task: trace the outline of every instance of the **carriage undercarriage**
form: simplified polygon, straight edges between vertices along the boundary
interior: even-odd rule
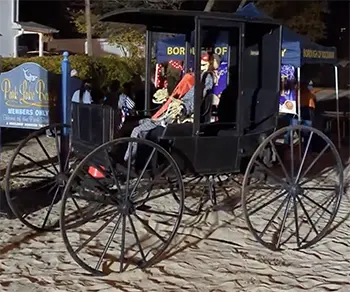
[[[104,275],[114,271],[120,272],[137,267],[144,269],[162,260],[175,239],[179,228],[206,212],[223,211],[233,213],[240,209],[252,236],[266,248],[275,251],[307,248],[320,240],[327,234],[336,215],[344,192],[343,164],[337,149],[325,134],[315,128],[296,125],[275,130],[278,111],[279,86],[275,80],[279,80],[281,31],[280,26],[269,21],[264,22],[224,16],[198,16],[196,12],[180,12],[174,19],[190,38],[193,28],[195,32],[195,82],[194,119],[192,123],[170,124],[165,127],[157,127],[144,139],[130,137],[130,131],[115,131],[114,111],[106,106],[76,104],[73,108],[72,130],[69,125],[51,125],[33,133],[19,144],[8,165],[5,178],[6,198],[13,213],[24,224],[37,231],[61,231],[63,240],[72,258],[84,269],[95,275]],[[214,36],[212,25],[217,31],[226,29],[234,42],[228,44],[230,56],[229,61],[236,66],[238,87],[235,119],[230,123],[202,121],[201,110],[202,99],[200,75],[201,32],[208,28],[207,38]],[[156,10],[148,28],[150,29],[173,22],[164,20]],[[124,13],[129,21],[145,21],[151,11],[139,11],[141,17],[135,17],[134,11]],[[37,161],[25,150],[34,146],[48,159]],[[20,182],[29,186],[23,194],[13,187]],[[24,163],[28,168],[24,171],[19,165]],[[150,80],[149,71],[146,75],[146,85]],[[46,132],[51,132],[53,137],[47,139]],[[118,12],[123,22],[123,12]]]

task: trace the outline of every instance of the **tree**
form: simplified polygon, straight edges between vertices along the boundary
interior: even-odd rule
[[[219,0],[207,0],[206,4],[205,11],[212,11],[215,5],[216,10],[223,11],[232,11],[232,7],[237,7],[237,9],[243,8],[248,2],[253,2],[268,15],[280,21],[288,27],[297,32],[306,35],[311,39],[315,41],[323,39],[326,35],[325,17],[328,12],[328,2],[323,0],[315,1],[304,1],[282,0],[239,0],[235,1]]]
[[[320,40],[326,37],[326,26],[324,20],[326,14],[329,13],[327,1],[299,1],[273,0],[275,1],[267,0],[259,0],[255,2],[259,8],[272,17],[279,20],[291,29],[301,34],[307,35],[311,40],[315,41]]]
[[[91,13],[89,19],[91,23],[91,36],[98,37],[108,38],[110,42],[119,45],[122,50],[124,50],[124,53],[129,53],[131,56],[140,54],[140,49],[144,43],[145,36],[145,32],[144,28],[137,26],[118,24],[118,26],[113,26],[98,21],[100,15],[117,9],[128,8],[136,8],[140,7],[162,9],[180,9],[182,4],[186,0],[136,0],[132,1],[128,0],[113,0],[107,1],[91,0]],[[79,33],[87,33],[88,31],[86,12],[84,13],[82,5],[84,5],[79,1],[75,2],[75,6],[71,6],[71,17],[72,21]]]
[[[87,47],[88,55],[91,56],[93,55],[92,36],[92,30],[91,15],[91,11],[90,0],[85,0],[85,19],[86,29]]]

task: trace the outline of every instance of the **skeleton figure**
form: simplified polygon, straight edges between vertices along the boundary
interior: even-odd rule
[[[193,74],[186,74],[175,89],[171,96],[166,98],[164,90],[157,91],[154,97],[153,101],[157,103],[165,102],[162,107],[151,119],[144,119],[139,121],[139,126],[135,127],[131,134],[131,137],[145,138],[150,131],[158,126],[165,126],[171,123],[178,122],[181,120],[184,122],[192,121],[192,116],[194,109],[194,97],[195,93],[194,88],[194,78]],[[209,94],[212,94],[213,87],[217,81],[215,71],[218,67],[220,62],[217,56],[211,55],[204,53],[201,57],[201,69],[202,71],[201,78],[203,85],[203,98]],[[136,155],[136,143],[133,143],[132,150],[132,156]],[[130,144],[123,159],[128,160]]]

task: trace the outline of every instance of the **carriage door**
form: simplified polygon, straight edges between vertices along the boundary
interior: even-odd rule
[[[194,114],[194,134],[196,137],[196,150],[195,166],[196,170],[203,173],[209,173],[213,171],[232,171],[236,169],[237,161],[237,137],[234,136],[236,109],[235,100],[238,94],[239,86],[238,78],[240,69],[240,57],[241,37],[243,26],[241,22],[204,18],[199,18],[197,22],[195,34],[195,75],[196,77]],[[205,75],[201,73],[205,66],[201,60],[201,56],[204,51],[215,53],[219,58],[214,83],[213,94],[203,94],[203,88],[210,85],[210,80],[206,81]],[[227,121],[225,125],[221,125],[215,116],[215,111],[220,101],[220,95],[227,87],[236,90],[229,95],[233,99],[227,103],[231,108],[228,109],[227,114],[231,120]],[[220,132],[225,129],[231,130],[230,135],[220,135]]]

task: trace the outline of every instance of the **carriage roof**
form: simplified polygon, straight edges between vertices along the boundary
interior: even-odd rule
[[[116,10],[106,14],[101,17],[100,20],[106,22],[129,23],[127,24],[145,25],[148,29],[155,30],[160,30],[170,32],[186,32],[194,30],[195,25],[194,20],[198,17],[219,21],[226,21],[245,22],[263,24],[279,24],[274,20],[258,17],[250,17],[238,15],[232,13],[214,12],[210,12],[187,10],[166,10],[146,9],[141,8],[137,9],[126,9]]]

